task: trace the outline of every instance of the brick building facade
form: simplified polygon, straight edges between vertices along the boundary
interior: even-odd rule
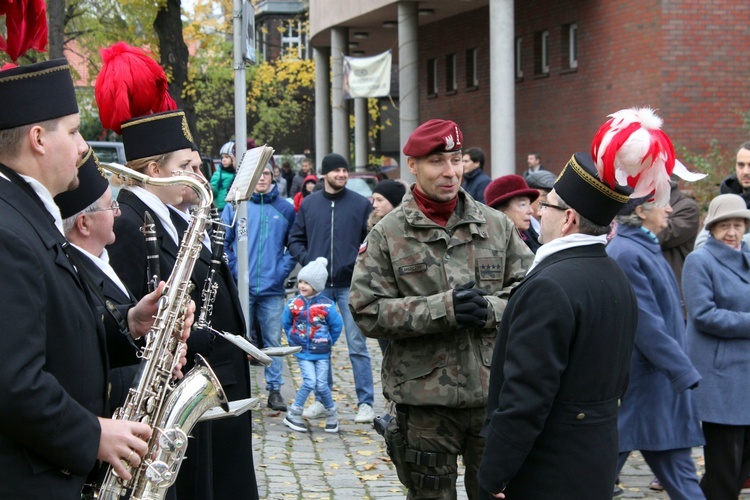
[[[593,134],[611,112],[631,106],[651,106],[665,119],[664,129],[676,144],[699,154],[714,140],[730,151],[750,136],[745,120],[750,112],[750,69],[745,56],[750,46],[750,3],[727,0],[683,0],[668,2],[655,0],[607,1],[583,1],[535,0],[515,3],[515,34],[518,52],[516,85],[516,170],[522,172],[528,152],[540,152],[544,165],[557,173],[574,151],[588,151]],[[419,27],[420,121],[436,117],[450,118],[461,124],[467,146],[481,146],[490,158],[489,111],[489,7],[485,7]],[[467,81],[472,49],[476,49],[476,87]],[[571,64],[571,28],[575,31],[575,65]],[[428,88],[433,63],[437,93]],[[456,76],[456,90],[449,89],[451,72]],[[492,60],[491,64],[509,64],[509,60]],[[450,70],[452,53],[455,57],[455,70]],[[547,66],[541,65],[544,52]],[[541,49],[546,37],[546,50]]]

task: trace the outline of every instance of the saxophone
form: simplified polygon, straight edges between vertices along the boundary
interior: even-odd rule
[[[157,186],[187,185],[200,196],[200,204],[192,215],[188,229],[183,237],[175,264],[159,302],[153,325],[146,337],[147,343],[140,355],[142,361],[124,405],[115,412],[113,419],[143,422],[152,426],[153,430],[146,455],[138,468],[129,468],[133,479],[124,482],[110,465],[96,494],[97,499],[116,500],[129,494],[132,500],[154,500],[163,499],[168,489],[175,481],[188,444],[188,434],[206,410],[219,406],[228,411],[227,399],[218,379],[206,361],[198,354],[195,365],[177,385],[170,381],[184,343],[179,340],[190,300],[191,275],[200,253],[204,229],[209,221],[209,212],[212,201],[212,193],[204,187],[203,183],[191,177],[183,176],[162,179],[150,177],[118,164],[101,163],[101,167],[119,177]]]

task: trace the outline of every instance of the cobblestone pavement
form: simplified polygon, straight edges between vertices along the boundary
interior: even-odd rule
[[[384,500],[405,498],[405,493],[388,458],[383,441],[371,425],[354,423],[357,402],[344,334],[334,348],[332,363],[334,374],[333,398],[339,406],[340,430],[338,434],[324,433],[324,419],[311,421],[309,433],[294,432],[283,424],[284,413],[273,411],[265,407],[253,414],[254,457],[260,498],[272,500],[289,499],[373,499]],[[667,494],[653,491],[647,488],[654,476],[640,455],[635,451],[622,470],[621,479],[624,492],[620,498],[668,498]],[[284,359],[284,384],[281,391],[286,402],[291,403],[302,380],[295,357],[290,356]],[[385,411],[379,372],[381,360],[380,350],[376,341],[368,339],[368,346],[372,360],[375,385],[375,414]],[[266,396],[263,366],[251,366],[253,394]],[[692,453],[701,474],[703,465],[702,450],[696,447]],[[459,476],[458,499],[467,499],[463,486],[463,478]],[[739,498],[750,500],[750,490],[745,490],[749,494],[744,494]],[[311,394],[307,404],[313,403]]]

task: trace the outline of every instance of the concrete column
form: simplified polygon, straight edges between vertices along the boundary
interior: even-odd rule
[[[324,156],[331,152],[331,133],[330,129],[331,115],[330,92],[330,83],[329,79],[330,71],[330,48],[324,47],[315,47],[313,51],[315,66],[315,148],[316,172],[320,172],[321,163]]]
[[[348,160],[349,158],[349,122],[348,103],[343,94],[343,57],[348,53],[347,28],[333,28],[331,31],[331,62],[332,84],[332,120],[333,152],[338,153]]]
[[[410,135],[419,124],[418,49],[418,35],[417,2],[398,2],[398,41],[399,73],[399,105],[400,149],[402,150]],[[401,152],[399,164],[401,178],[408,182],[414,182],[414,177],[409,171],[405,156]],[[514,0],[502,0],[511,2]]]
[[[514,36],[514,0],[491,0],[490,5],[490,87],[491,178],[495,178],[516,172],[515,157],[515,79],[514,56],[515,47]]]
[[[354,102],[355,128],[355,158],[354,165],[357,171],[365,171],[368,163],[368,123],[367,102],[367,98],[356,98]]]

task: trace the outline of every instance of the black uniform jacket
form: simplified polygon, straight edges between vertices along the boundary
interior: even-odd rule
[[[104,318],[108,334],[108,349],[110,360],[116,358],[118,362],[112,364],[119,367],[110,370],[109,375],[110,384],[109,391],[109,408],[111,412],[123,404],[128,390],[131,386],[140,362],[137,356],[138,351],[143,345],[142,341],[135,342],[127,338],[129,331],[122,332],[117,317],[108,311],[108,306],[100,303],[98,307],[99,314]],[[121,313],[121,319],[127,327],[127,309],[137,301],[134,295],[130,292],[126,293],[95,264],[89,256],[73,247],[70,252],[82,266],[92,282],[92,286],[98,287],[101,295],[95,295],[95,299],[108,301],[114,309]]]
[[[234,498],[238,491],[247,498],[258,498],[252,459],[252,442],[250,413],[239,417],[198,424],[193,431],[186,459],[181,466],[176,485],[179,499],[209,499]],[[124,284],[139,298],[147,293],[146,246],[144,236],[140,231],[145,211],[150,208],[129,190],[121,190],[118,196],[122,214],[115,221],[116,242],[108,248],[111,264]],[[215,342],[207,360],[219,379],[229,400],[242,399],[250,396],[248,363],[244,352],[219,337]],[[212,321],[215,328],[244,336],[245,328],[236,288],[227,265],[223,264]],[[167,280],[176,261],[178,248],[167,233],[162,223],[153,213],[160,250],[159,260],[162,280]],[[196,318],[202,304],[200,296],[210,263],[210,253],[204,248],[192,274],[194,288],[191,295],[196,304]],[[206,344],[195,331],[188,343],[190,362],[193,352],[209,353]],[[188,224],[174,213],[172,219],[181,238]]]
[[[257,499],[257,490],[252,451],[252,430],[251,413],[247,412],[241,416],[213,421],[210,425],[211,438],[210,453],[213,471],[212,486],[210,482],[201,483],[204,474],[200,461],[183,464],[192,472],[182,471],[178,477],[177,490],[179,498],[209,499],[240,498]],[[248,360],[244,352],[221,338],[217,338],[213,351],[207,359],[220,381],[229,401],[250,397],[250,380]],[[245,330],[244,316],[240,305],[237,287],[224,258],[215,282],[219,284],[210,325],[219,330],[244,336]],[[197,306],[196,317],[202,306],[201,291],[208,276],[211,260],[211,252],[202,244],[200,256],[193,271],[193,276],[196,286],[192,294]],[[171,219],[180,235],[184,234],[189,224],[170,208]],[[203,433],[210,424],[199,424]]]
[[[94,314],[82,283],[63,249],[64,238],[55,227],[51,217],[34,193],[4,179],[0,179],[0,314],[0,352],[4,356],[0,368],[0,498],[78,498],[87,473],[95,464],[101,430],[96,416],[106,414],[107,356],[103,327]]]
[[[596,244],[562,250],[544,259],[512,293],[502,319],[493,357],[488,400],[488,415],[484,430],[487,442],[478,478],[483,489],[495,494],[504,487],[508,500],[557,498],[566,499],[611,499],[618,453],[617,407],[626,388],[637,319],[636,299],[628,280],[615,261],[606,256],[604,245]]]

